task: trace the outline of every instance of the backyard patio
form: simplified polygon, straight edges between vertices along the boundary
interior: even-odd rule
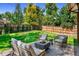
[[[73,46],[69,46],[66,48],[59,48],[55,46],[50,45],[49,49],[47,50],[45,56],[74,56],[74,47]],[[3,52],[0,53],[0,56],[6,56],[6,54],[10,53],[11,49],[10,49],[8,50],[7,50]],[[10,55],[9,54],[9,56],[10,56]]]
[[[14,33],[9,35],[11,36],[5,36],[4,35],[4,39],[6,37],[6,40],[8,41],[4,41],[4,43],[2,38],[2,43],[0,43],[1,50],[0,48],[1,52],[0,50],[0,55],[4,55],[2,56],[8,55],[9,56],[13,49],[12,47],[14,46],[11,44],[11,39],[13,38],[19,40],[17,41],[22,41],[24,43],[29,46],[30,45],[35,49],[33,50],[37,52],[34,52],[38,54],[39,51],[42,50],[46,49],[45,52],[45,54],[43,55],[48,56],[64,56],[68,55],[69,56],[73,56],[74,54],[74,39],[75,38],[71,37],[66,38],[67,41],[65,45],[63,44],[65,43],[61,44],[63,42],[56,43],[55,40],[57,41],[55,37],[59,36],[55,33],[48,32],[44,31],[30,31],[28,32],[24,32],[20,34],[21,33]],[[40,44],[38,48],[36,43],[40,42],[40,41],[49,42],[49,46],[43,47],[42,45],[42,49],[38,49],[41,47]],[[24,55],[18,55],[21,56],[26,56]],[[60,45],[64,45],[64,47],[62,46]],[[22,36],[27,35],[24,37]],[[61,39],[58,40],[61,41]],[[19,53],[18,51],[17,53]],[[32,53],[34,53],[33,51]],[[35,45],[36,44],[36,47]]]
[[[79,35],[77,35],[77,34],[79,30],[79,26],[76,25],[79,25],[79,23],[77,23],[77,22],[79,18],[78,19],[79,14],[76,15],[77,11],[76,13],[70,13],[75,10],[72,10],[75,5],[77,6],[75,7],[79,6],[79,4],[63,4],[62,8],[59,7],[59,4],[51,3],[45,3],[41,6],[44,6],[40,8],[40,5],[42,4],[32,4],[30,3],[26,4],[22,4],[16,3],[18,4],[14,4],[12,5],[15,7],[10,7],[12,10],[13,8],[16,9],[11,12],[10,11],[10,10],[0,14],[0,56],[70,56],[79,55],[79,48],[77,47],[78,45],[78,41]],[[7,4],[3,4],[5,8],[6,8],[5,6],[8,5],[6,6],[11,6],[12,4]],[[2,9],[4,9],[3,6]],[[62,5],[61,3],[60,5]],[[23,9],[22,7],[23,5]],[[78,7],[77,9],[79,9]],[[78,27],[78,31],[77,29]],[[27,7],[24,7],[25,6]],[[7,8],[8,10],[8,7]]]

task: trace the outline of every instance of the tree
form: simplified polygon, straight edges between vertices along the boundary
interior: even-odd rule
[[[45,17],[45,21],[42,23],[46,24],[45,23],[48,25],[55,25],[56,23],[57,17],[58,13],[57,15],[58,8],[55,3],[47,3],[46,6],[46,11],[45,9],[46,14]],[[57,20],[57,22],[58,22],[58,21]]]
[[[53,14],[57,13],[58,9],[55,3],[47,3],[46,6],[46,14],[49,15],[55,15]]]
[[[2,19],[2,15],[0,13],[0,19]]]
[[[57,13],[52,21],[54,23],[51,23],[55,26],[60,26],[61,24],[61,22],[60,17]]]
[[[12,18],[12,16],[10,12],[5,12],[5,18],[10,21]]]
[[[23,15],[19,2],[17,5],[16,3],[16,7],[13,17],[13,21],[17,24],[21,24],[23,20]]]
[[[3,19],[5,16],[5,14],[0,14],[0,19]]]
[[[23,11],[24,15],[26,12],[26,6]]]
[[[43,14],[42,9],[41,9],[37,6],[34,4],[28,4],[28,6],[27,6],[24,18],[24,23],[26,23],[32,25],[41,25],[42,21],[42,16]]]
[[[60,16],[61,22],[61,26],[64,28],[68,28],[72,29],[75,25],[75,20],[74,22],[75,17],[68,12],[67,5],[66,5],[60,10],[60,14],[61,18]]]

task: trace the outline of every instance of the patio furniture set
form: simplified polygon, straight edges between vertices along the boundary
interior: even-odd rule
[[[46,34],[42,34],[44,35],[40,35],[42,36],[40,37],[38,42],[36,42],[33,44],[27,44],[18,40],[17,40],[13,38],[11,40],[12,49],[9,54],[6,55],[9,56],[42,56],[46,55],[46,51],[48,50],[50,46],[50,42],[45,40],[47,39],[47,35]],[[67,36],[63,35],[59,35],[55,37],[57,38],[54,40],[54,44],[58,45],[61,47],[65,46],[67,42]],[[57,43],[58,44],[56,44],[56,43]]]

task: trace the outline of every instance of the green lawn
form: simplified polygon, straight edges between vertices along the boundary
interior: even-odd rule
[[[57,34],[53,33],[42,31],[28,31],[30,32],[26,32],[14,33],[10,34],[0,35],[0,50],[4,50],[11,47],[10,40],[11,42],[11,38],[16,38],[14,39],[21,40],[23,42],[28,43],[32,43],[38,40],[39,40],[40,35],[43,34],[48,34],[47,40],[48,38],[48,40],[53,38],[53,40],[56,35]],[[73,45],[74,43],[74,37],[68,37],[68,42],[66,43]]]

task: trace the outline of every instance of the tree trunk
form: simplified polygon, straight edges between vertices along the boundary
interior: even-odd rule
[[[79,42],[79,11],[77,13],[77,34],[78,44]],[[77,5],[78,11],[79,9],[79,3],[77,3]]]
[[[77,37],[79,43],[79,13],[77,13]]]

